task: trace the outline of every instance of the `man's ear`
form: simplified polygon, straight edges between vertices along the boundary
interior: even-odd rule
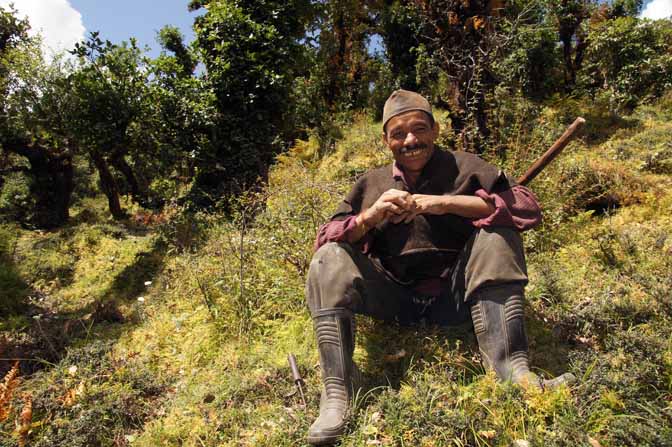
[[[383,131],[382,134],[382,139],[383,143],[387,146],[389,146],[386,131]]]

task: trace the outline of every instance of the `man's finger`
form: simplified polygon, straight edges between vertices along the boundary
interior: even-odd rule
[[[405,212],[403,213],[398,215],[394,215],[390,218],[390,222],[394,224],[399,224],[397,223],[405,222],[412,213]]]
[[[392,213],[397,215],[402,214],[406,211],[404,209],[393,202],[386,202],[382,204],[382,209],[387,213]]]
[[[406,224],[407,224],[414,220],[417,215],[416,211],[411,213],[408,213],[408,216],[402,221]]]
[[[390,199],[385,202],[389,203],[393,203],[398,206],[405,210],[409,210],[410,211],[415,203],[412,199],[410,201],[405,198],[406,197],[398,196],[394,196],[389,198]]]

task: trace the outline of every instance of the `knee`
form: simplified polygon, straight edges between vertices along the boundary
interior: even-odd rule
[[[493,227],[478,230],[474,237],[473,245],[471,251],[471,257],[480,257],[499,264],[509,262],[513,262],[517,264],[524,264],[525,260],[523,244],[522,238],[519,232],[514,229],[505,227]]]
[[[514,229],[499,227],[481,229],[474,237],[473,245],[467,262],[465,274],[466,288],[466,297],[470,297],[474,291],[480,288],[503,284],[518,283],[523,285],[527,283],[527,271],[521,235]]]
[[[344,244],[336,242],[331,242],[321,246],[314,254],[310,263],[308,275],[309,277],[314,276],[322,277],[326,274],[328,274],[335,270],[336,266],[341,265],[349,261],[351,257],[349,247]]]
[[[354,288],[354,282],[358,275],[358,270],[353,260],[352,248],[345,244],[331,242],[324,245],[317,250],[311,261],[307,278],[307,298],[311,309],[316,303],[311,304],[311,300],[319,299],[319,307],[347,307],[343,301],[348,299],[350,295],[349,291]]]
[[[505,227],[491,227],[487,228],[482,228],[478,230],[475,236],[475,246],[483,246],[479,248],[487,250],[488,248],[509,249],[516,251],[523,248],[522,238],[519,232],[513,228]]]

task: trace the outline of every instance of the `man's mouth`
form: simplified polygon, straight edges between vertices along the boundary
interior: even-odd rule
[[[401,148],[400,152],[404,157],[409,158],[414,158],[419,156],[427,149],[427,145],[418,145],[414,146],[405,146]]]

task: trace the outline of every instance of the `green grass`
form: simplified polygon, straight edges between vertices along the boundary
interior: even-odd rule
[[[0,246],[13,301],[21,305],[5,308],[2,330],[12,343],[32,338],[38,346],[50,339],[58,353],[25,350],[30,356],[44,354],[52,365],[28,368],[21,390],[35,397],[31,445],[104,446],[305,446],[305,434],[318,412],[320,374],[310,318],[304,303],[304,282],[317,226],[328,218],[356,174],[390,161],[380,142],[379,124],[360,118],[324,159],[316,159],[316,141],[300,142],[273,167],[267,190],[238,198],[231,216],[203,213],[179,217],[149,232],[133,224],[108,221],[102,199],[87,198],[66,228],[45,234],[1,226]],[[666,151],[670,140],[669,97],[658,105],[642,107],[625,119],[616,119],[584,104],[580,112],[595,120],[586,137],[571,144],[566,153],[531,185],[544,204],[545,223],[525,236],[530,274],[527,310],[532,365],[544,377],[572,371],[579,379],[577,385],[541,392],[498,384],[493,374],[483,372],[472,328],[401,328],[359,318],[356,358],[364,379],[343,446],[509,446],[516,440],[527,440],[533,446],[589,446],[589,436],[604,446],[666,446],[672,444],[672,200]],[[518,151],[500,163],[517,175],[544,148],[542,144],[571,119],[571,104],[552,104],[542,111],[532,134],[520,134]],[[285,357],[295,352],[304,380],[308,407],[302,408]],[[0,426],[0,445],[12,445],[12,421]],[[38,325],[24,306],[45,315]],[[609,194],[612,205],[596,206]]]

